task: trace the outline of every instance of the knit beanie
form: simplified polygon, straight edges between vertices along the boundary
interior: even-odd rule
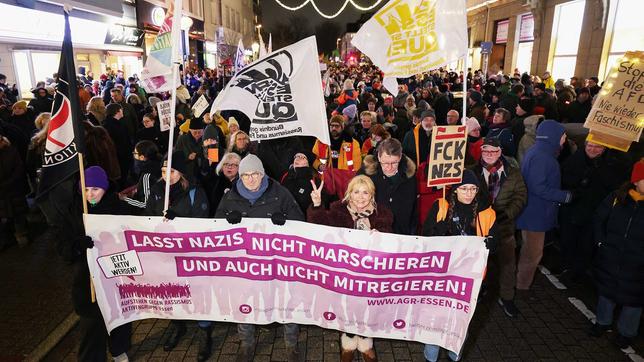
[[[342,113],[348,117],[350,119],[348,120],[353,120],[355,118],[357,111],[357,107],[355,104],[351,104],[343,109]]]
[[[640,160],[634,164],[633,169],[631,176],[631,183],[636,183],[643,179],[644,179],[644,160]]]
[[[524,98],[519,101],[519,105],[523,111],[524,111],[529,114],[533,112],[535,105],[535,100],[531,98]]]
[[[477,103],[481,102],[482,100],[482,94],[479,92],[474,90],[472,91],[471,91],[469,96],[471,100]]]
[[[204,128],[203,138],[202,136],[203,140],[210,139],[218,140],[218,136],[219,134],[217,129],[218,127],[212,124],[209,125]]]
[[[192,130],[203,130],[205,126],[201,117],[197,118],[195,118],[188,120],[189,124],[189,129]]]
[[[109,182],[108,177],[104,169],[99,166],[93,166],[85,169],[85,187],[95,187],[100,188],[104,190],[108,190],[109,186]]]
[[[261,172],[259,173],[265,174],[265,170],[261,161],[258,157],[252,154],[249,154],[241,160],[238,171],[239,175],[256,172]]]
[[[475,117],[470,117],[466,119],[466,125],[467,131],[468,133],[472,131],[477,129],[481,129],[481,127],[478,121]]]
[[[480,187],[479,181],[473,171],[469,170],[465,170],[463,173],[461,182],[454,185],[454,189],[464,185],[471,184]]]
[[[186,171],[186,158],[183,152],[181,151],[174,151],[172,154],[172,159],[171,168],[176,171],[180,172],[181,174],[185,175]],[[166,159],[163,164],[163,167],[167,167],[167,156]]]

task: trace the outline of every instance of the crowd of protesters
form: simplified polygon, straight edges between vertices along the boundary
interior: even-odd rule
[[[233,225],[248,217],[269,219],[279,226],[292,219],[340,227],[422,236],[474,235],[483,237],[498,272],[498,305],[510,319],[519,315],[514,298],[529,298],[535,271],[542,257],[545,243],[559,243],[562,277],[574,282],[592,274],[598,291],[597,321],[588,332],[598,337],[611,326],[614,307],[622,305],[615,343],[624,349],[637,334],[644,298],[644,162],[639,144],[625,154],[588,141],[578,133],[600,88],[598,78],[556,80],[546,71],[542,77],[520,74],[483,76],[481,71],[465,74],[467,89],[463,89],[465,75],[441,69],[399,81],[398,93],[394,98],[381,86],[382,74],[371,64],[348,66],[333,63],[323,77],[331,143],[326,145],[311,137],[292,137],[255,142],[249,138],[250,119],[238,110],[223,110],[194,116],[191,107],[202,95],[211,103],[226,81],[211,71],[188,71],[177,93],[176,129],[161,132],[156,104],[169,94],[147,94],[135,77],[125,78],[122,72],[93,79],[91,72],[80,75],[78,93],[87,116],[83,123],[86,146],[86,187],[90,213],[175,217],[224,218]],[[39,83],[30,102],[18,99],[17,91],[0,75],[0,213],[3,234],[12,235],[20,247],[30,243],[27,215],[38,185],[55,84]],[[432,132],[437,125],[466,125],[468,141],[462,182],[444,188],[427,187]],[[86,333],[80,344],[80,360],[104,360],[107,336],[97,305],[90,302],[87,264],[80,261],[74,291],[76,308]],[[71,209],[63,209],[55,194],[39,204],[62,257],[70,263],[78,261],[93,241],[65,222],[67,213],[81,213],[77,183]],[[377,361],[372,338],[341,334],[341,361],[352,361],[357,349],[366,361]],[[116,360],[126,360],[131,328],[126,324],[110,335],[109,349]],[[255,350],[255,325],[239,324],[240,361],[251,361]],[[211,321],[199,321],[199,361],[211,356]],[[297,324],[286,324],[284,334],[288,360],[297,361]],[[173,350],[186,332],[185,321],[172,321],[164,349]],[[436,362],[441,348],[427,344],[424,357]],[[170,209],[163,211],[166,178],[170,184]],[[174,153],[167,155],[169,132],[175,132]],[[462,102],[466,102],[466,116],[461,116]],[[11,246],[4,235],[2,249]],[[171,169],[166,168],[167,158],[172,158]],[[452,361],[462,356],[449,352]]]

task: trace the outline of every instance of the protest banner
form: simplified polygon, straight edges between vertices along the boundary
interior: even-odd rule
[[[208,100],[206,99],[205,95],[201,95],[192,107],[192,109],[194,117],[200,117],[207,108],[208,108],[209,104]]]
[[[157,103],[157,112],[158,114],[160,131],[162,132],[166,131],[170,129],[170,125],[172,118],[172,107],[171,100],[162,101]]]
[[[433,127],[430,152],[428,183],[428,187],[442,186],[457,183],[461,181],[464,168],[465,155],[467,148],[467,135],[466,126],[457,125],[453,126],[437,126]]]
[[[638,142],[644,127],[644,51],[629,51],[613,65],[599,93],[594,101],[593,106],[586,120],[584,126],[592,131],[594,142],[603,144],[608,147],[622,149],[624,148],[623,142],[613,142],[614,138],[625,140],[631,142]]]
[[[475,308],[488,254],[482,238],[471,236],[441,237],[417,237],[339,228],[289,221],[283,226],[273,225],[270,220],[248,218],[233,226],[223,219],[192,219],[178,218],[164,223],[160,217],[85,215],[86,232],[95,242],[88,254],[88,262],[96,289],[97,299],[108,330],[132,321],[149,318],[226,321],[240,323],[267,324],[272,322],[310,324],[365,336],[407,340],[437,344],[454,351],[460,351]]]

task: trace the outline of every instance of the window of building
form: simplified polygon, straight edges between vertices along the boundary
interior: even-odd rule
[[[574,75],[581,31],[585,7],[585,0],[576,0],[556,6],[553,24],[552,39],[554,51],[552,55],[551,69],[551,73],[554,79],[560,78],[568,79]]]
[[[521,73],[526,72],[530,73],[534,36],[534,18],[532,13],[526,13],[518,16],[519,32],[519,41],[517,51],[517,56],[516,69],[517,67]]]
[[[44,81],[48,78],[52,78],[54,73],[58,71],[60,56],[60,52],[50,52],[25,50],[23,51],[13,51],[14,68],[17,78],[18,87],[22,98],[34,98],[30,90],[40,81]]]
[[[610,70],[613,65],[629,50],[644,50],[644,36],[642,36],[643,26],[640,18],[642,0],[617,0],[611,1],[609,11],[606,35],[604,46],[604,52],[599,72],[599,78],[603,79]]]

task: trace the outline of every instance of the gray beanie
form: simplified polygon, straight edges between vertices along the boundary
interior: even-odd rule
[[[261,161],[258,157],[252,154],[249,154],[241,160],[238,171],[239,175],[256,172],[260,172],[265,175],[265,171]]]

